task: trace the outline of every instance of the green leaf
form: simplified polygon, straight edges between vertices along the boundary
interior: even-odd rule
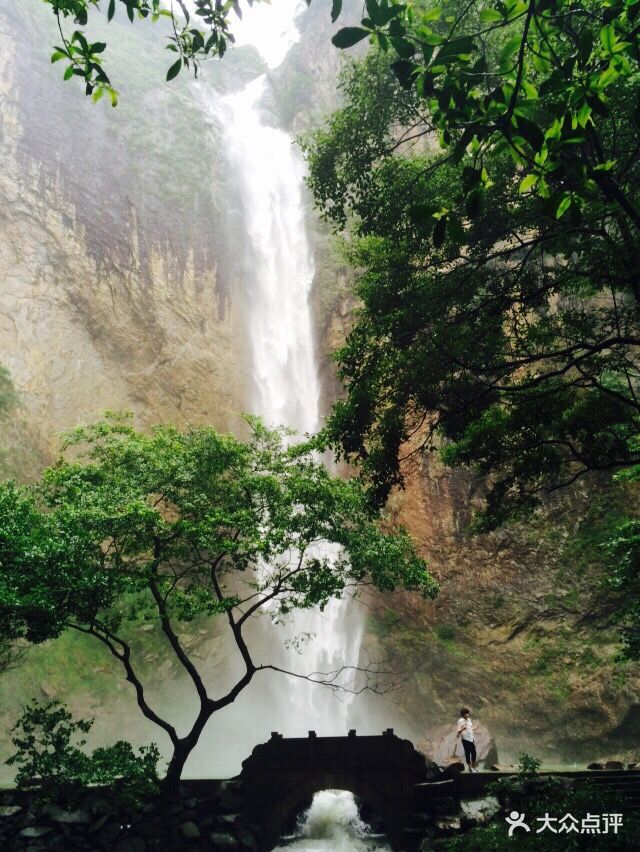
[[[499,63],[501,67],[501,70],[506,70],[511,63],[511,59],[520,47],[522,39],[521,35],[518,34],[513,36],[507,41],[500,54],[499,59]]]
[[[592,107],[588,103],[584,103],[580,108],[577,114],[577,120],[580,127],[585,128],[591,117]]]
[[[68,80],[73,76],[74,72],[74,67],[73,65],[69,65],[65,71],[63,77],[63,78],[66,82]]]
[[[586,100],[588,104],[592,109],[595,113],[603,117],[608,117],[609,113],[609,109],[602,99],[596,95],[587,95]]]
[[[521,115],[516,115],[515,118],[518,130],[524,138],[535,150],[539,150],[544,143],[544,134],[538,125]]]
[[[115,0],[110,0],[107,17],[109,22],[113,19],[115,12]]]
[[[534,187],[537,183],[539,178],[537,174],[529,174],[522,180],[519,186],[519,193],[523,194]]]
[[[414,76],[413,74],[415,67],[413,63],[405,59],[400,59],[393,62],[391,66],[400,84],[403,88],[408,90],[412,87],[414,80]]]
[[[386,23],[386,16],[384,11],[378,4],[377,0],[365,0],[365,2],[367,13],[374,25],[381,26]]]
[[[334,24],[340,15],[342,10],[342,0],[333,0],[332,4],[331,13],[331,19]]]
[[[482,191],[479,186],[470,192],[465,201],[465,211],[468,218],[472,220],[477,219],[482,210]]]
[[[415,53],[415,49],[412,43],[406,39],[394,37],[390,39],[394,49],[399,56],[405,59],[411,58]]]
[[[480,13],[480,22],[484,24],[490,24],[498,22],[503,20],[503,16],[497,9],[493,8],[483,9]]]
[[[340,30],[332,37],[332,42],[336,48],[345,49],[351,47],[370,35],[370,31],[359,27],[347,27]]]
[[[599,88],[604,89],[617,80],[619,76],[619,72],[612,64],[599,75],[597,82]]]
[[[51,62],[52,64],[58,61],[67,57],[67,54],[59,50],[55,50],[57,51],[54,51],[51,57]]]
[[[600,40],[603,47],[607,52],[612,53],[618,38],[613,25],[611,24],[600,29]]]
[[[90,50],[91,54],[96,54],[104,52],[106,48],[106,43],[97,42],[92,44]]]
[[[180,71],[182,67],[182,58],[179,58],[169,69],[166,76],[166,80],[169,81],[173,79],[177,76]]]
[[[557,207],[555,217],[556,215],[556,219],[560,219],[572,204],[572,197],[570,193],[565,193]]]
[[[450,40],[443,45],[437,55],[436,60],[439,63],[446,59],[458,57],[467,56],[474,50],[474,42],[473,37],[469,36],[459,38]]]

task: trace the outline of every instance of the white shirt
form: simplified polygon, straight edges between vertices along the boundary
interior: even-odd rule
[[[469,742],[474,742],[473,727],[472,719],[468,718],[461,717],[458,722],[458,730],[462,732],[461,734],[461,738]]]

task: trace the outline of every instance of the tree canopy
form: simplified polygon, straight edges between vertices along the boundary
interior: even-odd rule
[[[29,488],[7,483],[0,486],[0,627],[1,635],[38,642],[72,628],[96,637],[122,665],[125,677],[133,686],[141,712],[165,732],[174,748],[166,783],[175,783],[211,714],[230,704],[259,672],[280,669],[249,644],[243,632],[249,620],[264,612],[276,619],[296,608],[323,607],[332,599],[367,586],[386,591],[401,587],[433,597],[437,586],[404,532],[385,533],[372,520],[359,482],[334,478],[304,445],[289,447],[282,432],[268,430],[257,420],[251,421],[251,438],[246,443],[204,427],[183,432],[165,425],[146,435],[136,431],[126,418],[113,417],[93,426],[76,430],[66,442],[74,454],[45,471],[40,482]],[[126,636],[126,623],[141,618],[157,623],[197,694],[200,707],[189,731],[184,736],[152,707]],[[214,696],[180,638],[181,624],[198,616],[216,616],[223,620],[244,666],[241,676]],[[335,674],[312,678],[336,687]],[[340,546],[331,550],[322,546],[323,541]]]
[[[341,79],[345,103],[324,128],[306,140],[311,185],[319,210],[339,228],[349,227],[348,254],[357,271],[362,308],[349,338],[336,357],[348,396],[335,407],[327,435],[348,458],[361,462],[374,502],[383,503],[392,486],[402,481],[402,457],[442,445],[448,462],[470,464],[491,477],[481,528],[489,528],[536,505],[542,495],[567,485],[589,470],[618,470],[638,462],[638,242],[638,53],[634,6],[596,2],[467,3],[462,7],[370,1],[362,27],[339,31],[333,41],[342,48],[368,35],[379,45],[362,63],[351,66]]]

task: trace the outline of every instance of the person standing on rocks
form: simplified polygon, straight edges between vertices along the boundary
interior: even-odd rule
[[[470,717],[470,713],[469,709],[463,707],[460,712],[461,716],[458,722],[456,737],[461,737],[463,747],[468,768],[470,772],[477,773],[478,771],[476,767],[477,758],[475,742],[474,731],[478,731],[478,725],[474,726]]]

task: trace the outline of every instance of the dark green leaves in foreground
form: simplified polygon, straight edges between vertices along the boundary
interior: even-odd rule
[[[54,800],[68,806],[74,806],[89,786],[108,788],[108,808],[137,807],[158,789],[157,766],[160,756],[155,745],[141,747],[137,754],[128,742],[122,741],[87,752],[85,735],[92,729],[93,720],[74,719],[65,706],[56,700],[42,704],[35,702],[28,705],[12,729],[11,741],[16,751],[5,763],[17,767],[16,782],[19,787],[33,787],[34,783],[38,784],[37,796],[42,800]]]
[[[616,471],[638,463],[640,353],[639,126],[634,114],[640,97],[640,81],[635,54],[617,40],[613,60],[601,37],[607,7],[598,3],[599,17],[575,14],[553,44],[556,58],[538,70],[536,56],[521,39],[527,63],[517,85],[486,89],[484,80],[512,79],[501,64],[520,61],[513,37],[522,21],[484,31],[485,71],[473,71],[464,29],[476,31],[478,8],[457,20],[457,39],[448,39],[448,10],[415,9],[419,30],[406,18],[403,30],[418,52],[408,61],[382,46],[345,70],[342,81],[344,105],[322,129],[305,140],[310,185],[321,213],[339,229],[350,229],[345,251],[357,274],[361,308],[351,333],[336,357],[348,394],[333,409],[327,439],[360,465],[375,503],[383,504],[393,486],[403,481],[403,461],[433,449],[452,465],[470,466],[487,477],[486,503],[477,525],[484,530],[522,514],[590,471]],[[606,87],[607,110],[598,110],[574,92],[579,81],[554,65],[562,55],[572,68],[601,63],[627,69]],[[397,75],[399,61],[429,69],[430,93]],[[561,29],[566,26],[549,7],[544,16]],[[470,77],[477,89],[465,91]]]
[[[192,70],[196,76],[201,62],[213,57],[222,57],[234,39],[230,29],[230,17],[232,12],[240,14],[239,4],[233,0],[222,2],[215,0],[195,0],[194,4],[178,0],[168,8],[159,0],[109,0],[107,7],[107,20],[112,21],[118,9],[122,9],[131,23],[139,19],[156,23],[164,18],[169,20],[172,26],[167,38],[167,49],[178,56],[168,70],[166,78],[169,82],[184,68]],[[66,25],[69,20],[78,28],[88,25],[91,13],[97,13],[105,4],[98,0],[43,0],[50,5],[57,20],[62,44],[55,48],[50,60],[55,63],[61,61],[65,63],[64,79],[80,78],[84,82],[86,94],[98,101],[107,93],[113,106],[117,106],[118,94],[112,85],[103,64],[103,53],[107,46],[104,42],[91,42],[85,30],[74,29],[68,34]],[[250,6],[254,0],[247,0]]]
[[[595,195],[623,203],[616,171],[623,166],[618,156],[607,156],[598,139],[597,122],[609,114],[611,96],[638,73],[638,0],[600,0],[594,3],[577,3],[566,0],[508,0],[495,3],[476,0],[462,10],[453,5],[393,0],[367,0],[362,26],[341,29],[332,40],[338,48],[348,48],[368,36],[384,51],[399,58],[392,66],[403,88],[414,88],[427,109],[442,146],[460,156],[470,147],[477,161],[484,162],[489,151],[506,151],[518,166],[521,189],[547,199],[559,219],[572,208],[579,212]],[[598,152],[592,161],[581,164],[577,155],[583,145]],[[626,204],[626,212],[639,227],[640,215],[634,206]],[[496,177],[489,170],[486,181]]]

